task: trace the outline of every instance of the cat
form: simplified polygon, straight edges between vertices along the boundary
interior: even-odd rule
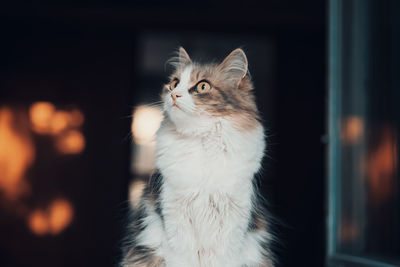
[[[123,248],[123,257],[120,266],[127,267],[198,267],[273,267],[275,263],[271,249],[273,238],[270,228],[270,223],[257,190],[255,176],[260,169],[266,146],[264,131],[255,102],[255,98],[246,55],[240,48],[233,51],[219,64],[200,64],[192,61],[185,49],[181,47],[176,58],[172,62],[175,72],[171,75],[169,84],[164,85],[161,95],[164,112],[164,119],[156,135],[156,171],[151,177],[143,193],[140,203],[132,212]]]

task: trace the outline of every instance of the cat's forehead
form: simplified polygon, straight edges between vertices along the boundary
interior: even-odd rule
[[[196,77],[212,76],[216,74],[217,70],[217,66],[213,64],[202,64],[204,65],[198,64],[194,64],[193,63],[191,76]]]
[[[178,78],[182,78],[183,73],[184,74],[189,74],[186,72],[190,71],[190,82],[196,82],[203,79],[212,80],[213,80],[217,79],[218,75],[218,69],[216,64],[202,64],[195,63],[188,65],[176,71],[176,73],[172,76]]]

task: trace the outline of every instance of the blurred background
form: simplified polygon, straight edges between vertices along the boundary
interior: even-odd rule
[[[269,147],[263,165],[261,188],[272,212],[284,223],[275,227],[281,244],[276,250],[280,266],[400,266],[400,215],[398,162],[400,113],[399,1],[324,0],[214,1],[189,2],[175,1],[103,1],[84,4],[67,0],[49,5],[29,4],[14,4],[0,9],[0,266],[116,266],[120,256],[120,243],[128,207],[137,203],[141,191],[154,163],[154,145],[152,138],[162,119],[162,114],[154,103],[159,100],[159,93],[171,70],[164,64],[179,46],[184,46],[192,58],[202,61],[221,60],[235,48],[242,47],[247,53],[258,105],[268,132]]]

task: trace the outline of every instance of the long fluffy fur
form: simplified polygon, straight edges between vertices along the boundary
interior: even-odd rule
[[[239,49],[234,51],[219,65],[199,65],[191,61],[185,50],[181,47],[176,65],[176,71],[170,79],[179,79],[179,83],[173,92],[181,96],[173,101],[167,84],[164,88],[162,96],[164,103],[165,118],[157,134],[157,153],[156,166],[158,170],[151,178],[145,190],[140,203],[133,211],[126,237],[121,266],[128,267],[139,266],[196,267],[220,267],[224,266],[239,267],[273,267],[274,262],[271,250],[272,235],[270,229],[270,221],[264,209],[255,184],[255,174],[259,171],[265,148],[264,130],[258,119],[258,113],[252,92],[252,84],[247,73],[247,60],[243,51]],[[190,89],[203,79],[211,83],[212,89],[206,94],[198,94]]]

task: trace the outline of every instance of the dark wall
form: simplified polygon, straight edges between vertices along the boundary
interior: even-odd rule
[[[323,136],[325,129],[325,111],[326,107],[325,90],[325,50],[322,32],[318,33],[302,33],[295,30],[281,37],[279,45],[280,55],[278,71],[277,112],[276,143],[274,147],[276,154],[276,179],[273,186],[276,208],[276,212],[288,225],[282,228],[284,238],[282,252],[282,260],[283,266],[323,266],[325,247],[324,241],[325,231],[325,221],[324,210],[325,204],[324,189],[325,185]]]
[[[49,101],[61,108],[77,107],[83,112],[85,119],[82,131],[86,138],[86,149],[79,155],[61,156],[53,151],[50,138],[38,135],[33,136],[36,146],[36,158],[34,164],[27,174],[27,179],[31,186],[31,195],[20,200],[20,204],[4,202],[5,206],[23,206],[26,210],[45,206],[54,198],[62,196],[70,200],[74,207],[74,219],[70,227],[58,235],[36,236],[30,232],[21,216],[16,216],[13,210],[1,209],[1,226],[2,237],[0,241],[1,253],[0,266],[114,266],[119,251],[118,243],[123,215],[122,203],[126,200],[129,176],[130,138],[129,140],[131,106],[133,92],[131,87],[133,70],[132,53],[132,39],[123,34],[112,31],[99,31],[70,26],[20,19],[7,19],[6,23],[13,26],[8,28],[2,38],[1,57],[1,73],[0,106],[6,106],[25,111],[31,103],[38,101]]]
[[[277,234],[282,241],[277,251],[281,266],[322,266],[324,254],[324,167],[324,155],[321,137],[324,133],[325,91],[325,1],[309,1],[270,1],[264,7],[255,1],[237,2],[203,2],[196,7],[175,1],[154,3],[147,1],[140,4],[109,3],[105,2],[95,5],[77,5],[42,7],[12,7],[1,10],[2,40],[0,47],[0,105],[10,105],[26,108],[31,102],[47,100],[61,106],[76,105],[85,113],[84,133],[87,140],[85,152],[75,157],[50,159],[33,168],[34,178],[52,173],[57,179],[39,179],[32,181],[36,193],[24,201],[34,206],[61,192],[75,203],[75,220],[66,231],[57,236],[38,237],[30,233],[23,222],[8,211],[1,211],[1,231],[5,233],[0,240],[0,266],[111,266],[118,260],[118,241],[120,237],[129,179],[130,141],[129,137],[130,113],[133,105],[142,101],[156,98],[162,78],[147,77],[138,63],[143,46],[144,37],[149,35],[174,36],[173,47],[177,43],[185,46],[188,50],[205,54],[210,51],[221,59],[237,46],[243,46],[249,55],[250,69],[255,80],[257,99],[269,133],[269,151],[264,163],[262,188],[273,212],[282,222],[277,228]],[[271,67],[268,78],[264,77],[263,66]],[[141,92],[142,85],[152,85],[149,92]],[[192,40],[195,36],[202,36],[198,43]]]

